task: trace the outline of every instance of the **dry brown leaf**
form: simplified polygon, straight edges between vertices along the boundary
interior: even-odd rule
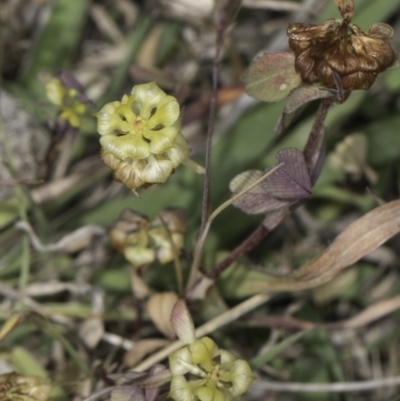
[[[104,325],[102,320],[98,318],[90,318],[82,323],[79,329],[79,336],[90,349],[94,349],[100,341],[104,333]]]
[[[161,293],[158,293],[152,296],[148,302],[147,306],[147,310],[153,322],[159,331],[163,333],[167,338],[171,339],[175,339],[175,333],[171,324],[171,315],[174,305],[178,301],[178,297],[176,293],[172,292],[165,292]]]
[[[265,290],[288,290],[293,291],[311,288],[329,281],[345,268],[353,264],[363,257],[371,252],[400,231],[400,199],[378,207],[371,211],[348,226],[333,242],[322,254],[289,276],[281,278],[272,278],[266,285]]]
[[[132,291],[135,297],[140,300],[145,299],[149,292],[149,288],[140,276],[138,272],[136,267],[132,266],[129,269],[129,274],[131,281],[131,285]]]
[[[132,349],[127,352],[124,357],[124,363],[130,367],[134,366],[138,363],[147,355],[167,345],[169,341],[165,339],[147,339],[143,340],[136,341]]]
[[[383,205],[376,208],[349,225],[320,255],[290,275],[278,277],[260,272],[252,272],[251,277],[248,270],[237,266],[232,270],[228,270],[223,277],[230,275],[230,280],[236,280],[234,291],[242,296],[246,296],[258,293],[285,291],[296,291],[309,289],[328,282],[344,269],[352,265],[367,255],[393,236],[400,232],[400,199]]]

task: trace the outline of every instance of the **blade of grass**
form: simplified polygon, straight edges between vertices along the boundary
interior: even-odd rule
[[[110,85],[108,89],[98,102],[100,106],[110,101],[116,100],[118,93],[127,77],[130,66],[135,58],[145,38],[153,26],[153,21],[150,17],[146,16],[141,18],[135,31],[128,35],[126,42],[128,48],[128,52],[125,60],[115,71]]]
[[[250,365],[253,369],[257,369],[271,360],[277,355],[296,342],[310,330],[305,330],[294,334],[288,337],[276,345],[272,348],[250,360]]]
[[[21,80],[33,93],[43,93],[43,84],[36,78],[39,71],[44,70],[53,73],[57,70],[67,68],[71,66],[74,54],[79,46],[80,39],[84,24],[86,20],[90,5],[90,0],[71,1],[69,0],[53,0],[50,17],[37,40],[30,60],[26,68],[22,73]]]

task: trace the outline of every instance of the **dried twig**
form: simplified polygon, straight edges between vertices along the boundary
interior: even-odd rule
[[[293,393],[300,392],[316,393],[325,392],[361,392],[386,387],[391,387],[400,385],[400,376],[395,377],[390,377],[360,382],[351,382],[329,383],[313,384],[289,382],[282,383],[262,381],[256,381],[253,385],[253,391],[266,391],[291,392]]]

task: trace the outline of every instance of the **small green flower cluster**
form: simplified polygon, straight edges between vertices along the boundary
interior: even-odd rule
[[[49,100],[60,108],[59,119],[66,121],[74,128],[79,128],[81,123],[80,115],[83,115],[86,111],[86,104],[78,99],[77,97],[79,93],[76,89],[66,87],[59,78],[52,78],[46,85],[46,93]]]

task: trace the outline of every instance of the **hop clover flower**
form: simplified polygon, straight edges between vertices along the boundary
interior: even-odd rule
[[[354,0],[348,0],[345,4],[343,0],[335,0],[343,19],[339,20],[331,19],[319,25],[297,23],[289,25],[287,33],[289,38],[289,45],[295,56],[295,69],[301,76],[303,82],[310,83],[320,83],[329,88],[336,88],[334,73],[338,74],[342,81],[342,85],[344,90],[369,89],[379,73],[384,71],[395,62],[395,54],[393,48],[384,40],[393,37],[393,29],[389,25],[382,23],[373,24],[365,33],[356,25],[350,23],[354,12]]]
[[[169,396],[175,401],[226,401],[235,400],[247,390],[255,378],[249,365],[245,360],[238,359],[231,353],[218,347],[211,338],[207,337],[196,339],[193,321],[184,301],[180,300],[175,303],[171,316],[171,323],[178,337],[186,346],[172,353],[169,357],[169,366],[171,374],[171,380]]]
[[[79,91],[75,88],[69,88],[58,78],[52,78],[46,85],[46,93],[49,100],[60,108],[60,112],[57,118],[68,122],[72,127],[77,128],[80,126],[81,121],[79,116],[86,112],[86,105],[83,101],[79,100]]]
[[[101,157],[104,163],[114,170],[114,178],[123,183],[132,190],[155,183],[164,183],[173,172],[189,155],[189,149],[185,139],[180,132],[181,124],[179,104],[175,98],[168,95],[158,87],[156,83],[151,83],[134,86],[130,96],[124,95],[121,102],[117,101],[107,104],[95,115],[98,119],[98,131],[101,136],[100,141],[102,148]]]
[[[110,239],[113,246],[124,255],[127,260],[131,262],[134,267],[138,267],[147,264],[151,263],[156,260],[163,264],[170,262],[174,259],[174,253],[178,251],[183,247],[184,235],[186,228],[185,220],[181,209],[167,209],[162,212],[151,222],[142,214],[127,209],[122,212],[119,221],[112,228],[110,232]]]
[[[250,367],[246,361],[237,358],[229,352],[218,348],[212,339],[208,337],[204,337],[170,355],[169,362],[172,377],[169,396],[176,401],[218,401],[232,400],[236,399],[245,392],[253,381],[254,377]],[[198,377],[198,379],[188,380],[183,375],[190,374]]]

